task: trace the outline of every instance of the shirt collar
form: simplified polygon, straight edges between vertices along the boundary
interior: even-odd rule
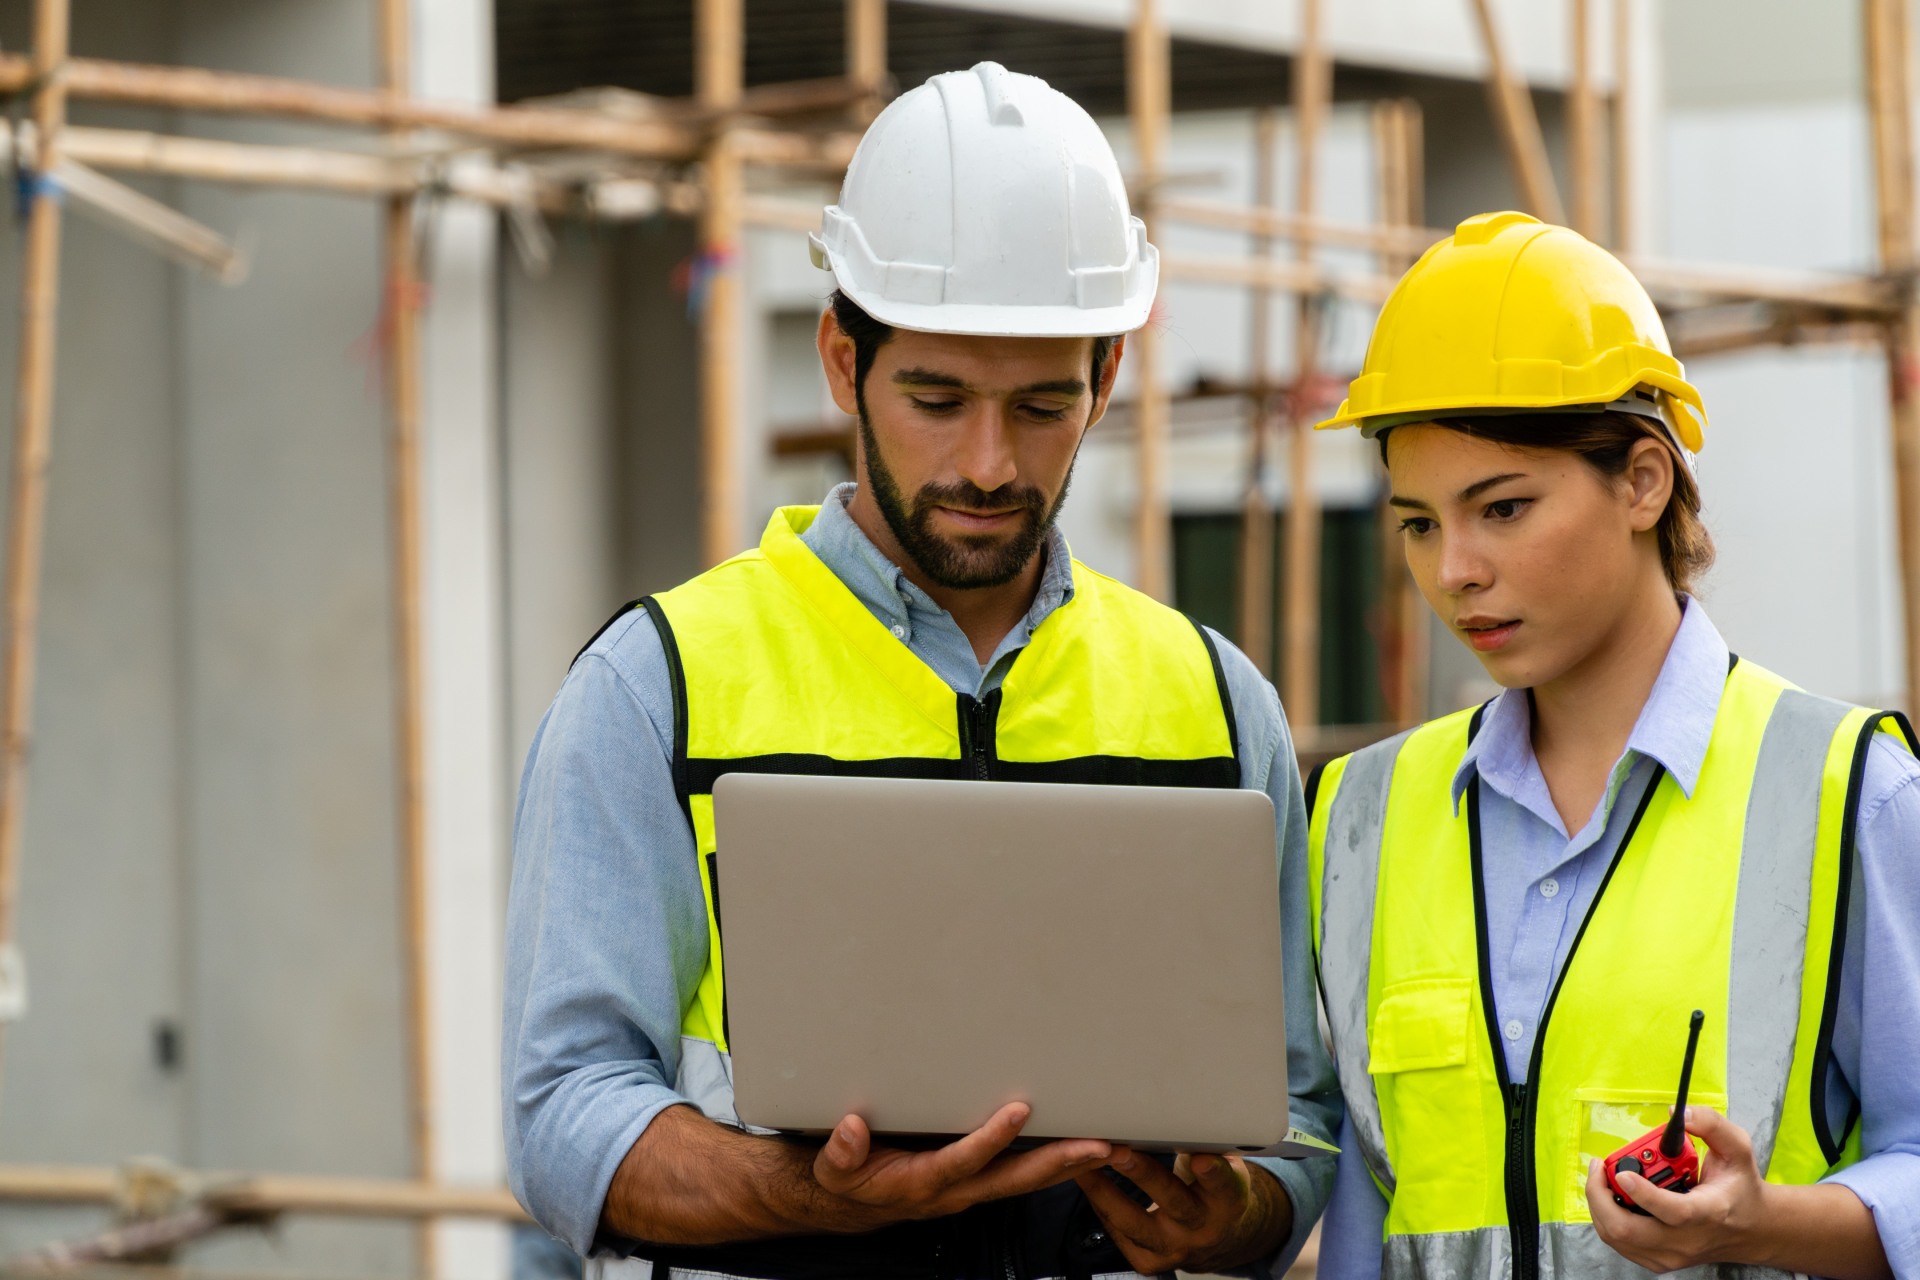
[[[862,530],[846,508],[858,489],[854,482],[844,482],[828,492],[812,525],[802,535],[802,541],[870,611],[891,627],[910,628],[914,614],[946,616],[945,610],[906,577],[905,573]],[[1029,636],[1052,612],[1072,599],[1074,590],[1071,555],[1064,535],[1057,525],[1049,527],[1041,552],[1044,558],[1041,582],[1022,625]]]
[[[1682,595],[1682,619],[1655,683],[1629,737],[1626,750],[1658,761],[1690,799],[1697,783],[1714,727],[1731,660],[1728,646],[1697,601]],[[1451,792],[1456,815],[1466,786],[1476,775],[1502,794],[1513,798],[1539,770],[1531,746],[1531,710],[1528,689],[1510,689],[1501,693],[1487,708],[1478,731],[1454,775]]]

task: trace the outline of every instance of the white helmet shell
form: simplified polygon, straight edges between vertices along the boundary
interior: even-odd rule
[[[809,237],[815,265],[832,271],[840,289],[877,320],[892,326],[928,332],[996,336],[1098,336],[1127,333],[1146,323],[1157,286],[1159,258],[1141,220],[1132,216],[1119,166],[1103,133],[1083,108],[1039,79],[984,61],[969,70],[941,74],[894,100],[869,127],[848,168],[839,203],[824,209],[821,232]]]

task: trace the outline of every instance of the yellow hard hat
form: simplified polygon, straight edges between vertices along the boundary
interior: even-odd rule
[[[1662,322],[1645,289],[1617,258],[1573,231],[1517,212],[1479,214],[1459,224],[1453,236],[1431,247],[1397,284],[1379,314],[1362,368],[1335,415],[1318,425],[1321,429],[1357,424],[1370,434],[1394,425],[1448,416],[1493,412],[1617,409],[1661,418],[1689,452],[1701,449],[1706,418],[1701,397],[1674,358]]]

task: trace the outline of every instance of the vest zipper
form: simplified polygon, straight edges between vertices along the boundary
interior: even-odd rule
[[[1504,1096],[1507,1118],[1505,1189],[1509,1210],[1511,1245],[1514,1262],[1514,1274],[1522,1280],[1533,1280],[1538,1274],[1538,1238],[1537,1189],[1535,1185],[1535,1162],[1533,1158],[1534,1118],[1531,1108],[1532,1097],[1527,1083],[1507,1084]],[[1528,1206],[1530,1211],[1515,1213],[1515,1206]]]
[[[1000,691],[995,690],[982,700],[963,694],[957,694],[959,710],[958,723],[962,754],[971,777],[976,780],[989,780],[993,777],[994,735]]]
[[[1614,873],[1634,839],[1643,818],[1666,775],[1664,767],[1656,766],[1552,985],[1535,1032],[1526,1082],[1510,1081],[1492,986],[1477,781],[1466,789],[1481,997],[1497,1078],[1502,1091],[1507,1123],[1504,1179],[1514,1280],[1540,1280],[1539,1240],[1541,1227],[1535,1155],[1539,1084],[1549,1022],[1567,974]]]

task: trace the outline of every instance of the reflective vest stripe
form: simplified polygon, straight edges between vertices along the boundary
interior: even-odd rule
[[[1740,1013],[1728,1021],[1727,1084],[1729,1118],[1751,1134],[1758,1168],[1768,1169],[1784,1108],[1796,1042],[1826,756],[1850,706],[1790,688],[1781,694],[1767,723],[1748,807],[1731,939],[1729,1008]]]
[[[1396,758],[1413,731],[1408,731],[1358,752],[1346,761],[1341,776],[1323,779],[1321,786],[1333,785],[1324,870],[1310,877],[1320,888],[1318,943],[1333,953],[1321,961],[1322,998],[1332,1033],[1336,1068],[1355,1137],[1374,1177],[1389,1194],[1395,1184],[1369,1065],[1366,988],[1372,940],[1375,890],[1390,782]]]

